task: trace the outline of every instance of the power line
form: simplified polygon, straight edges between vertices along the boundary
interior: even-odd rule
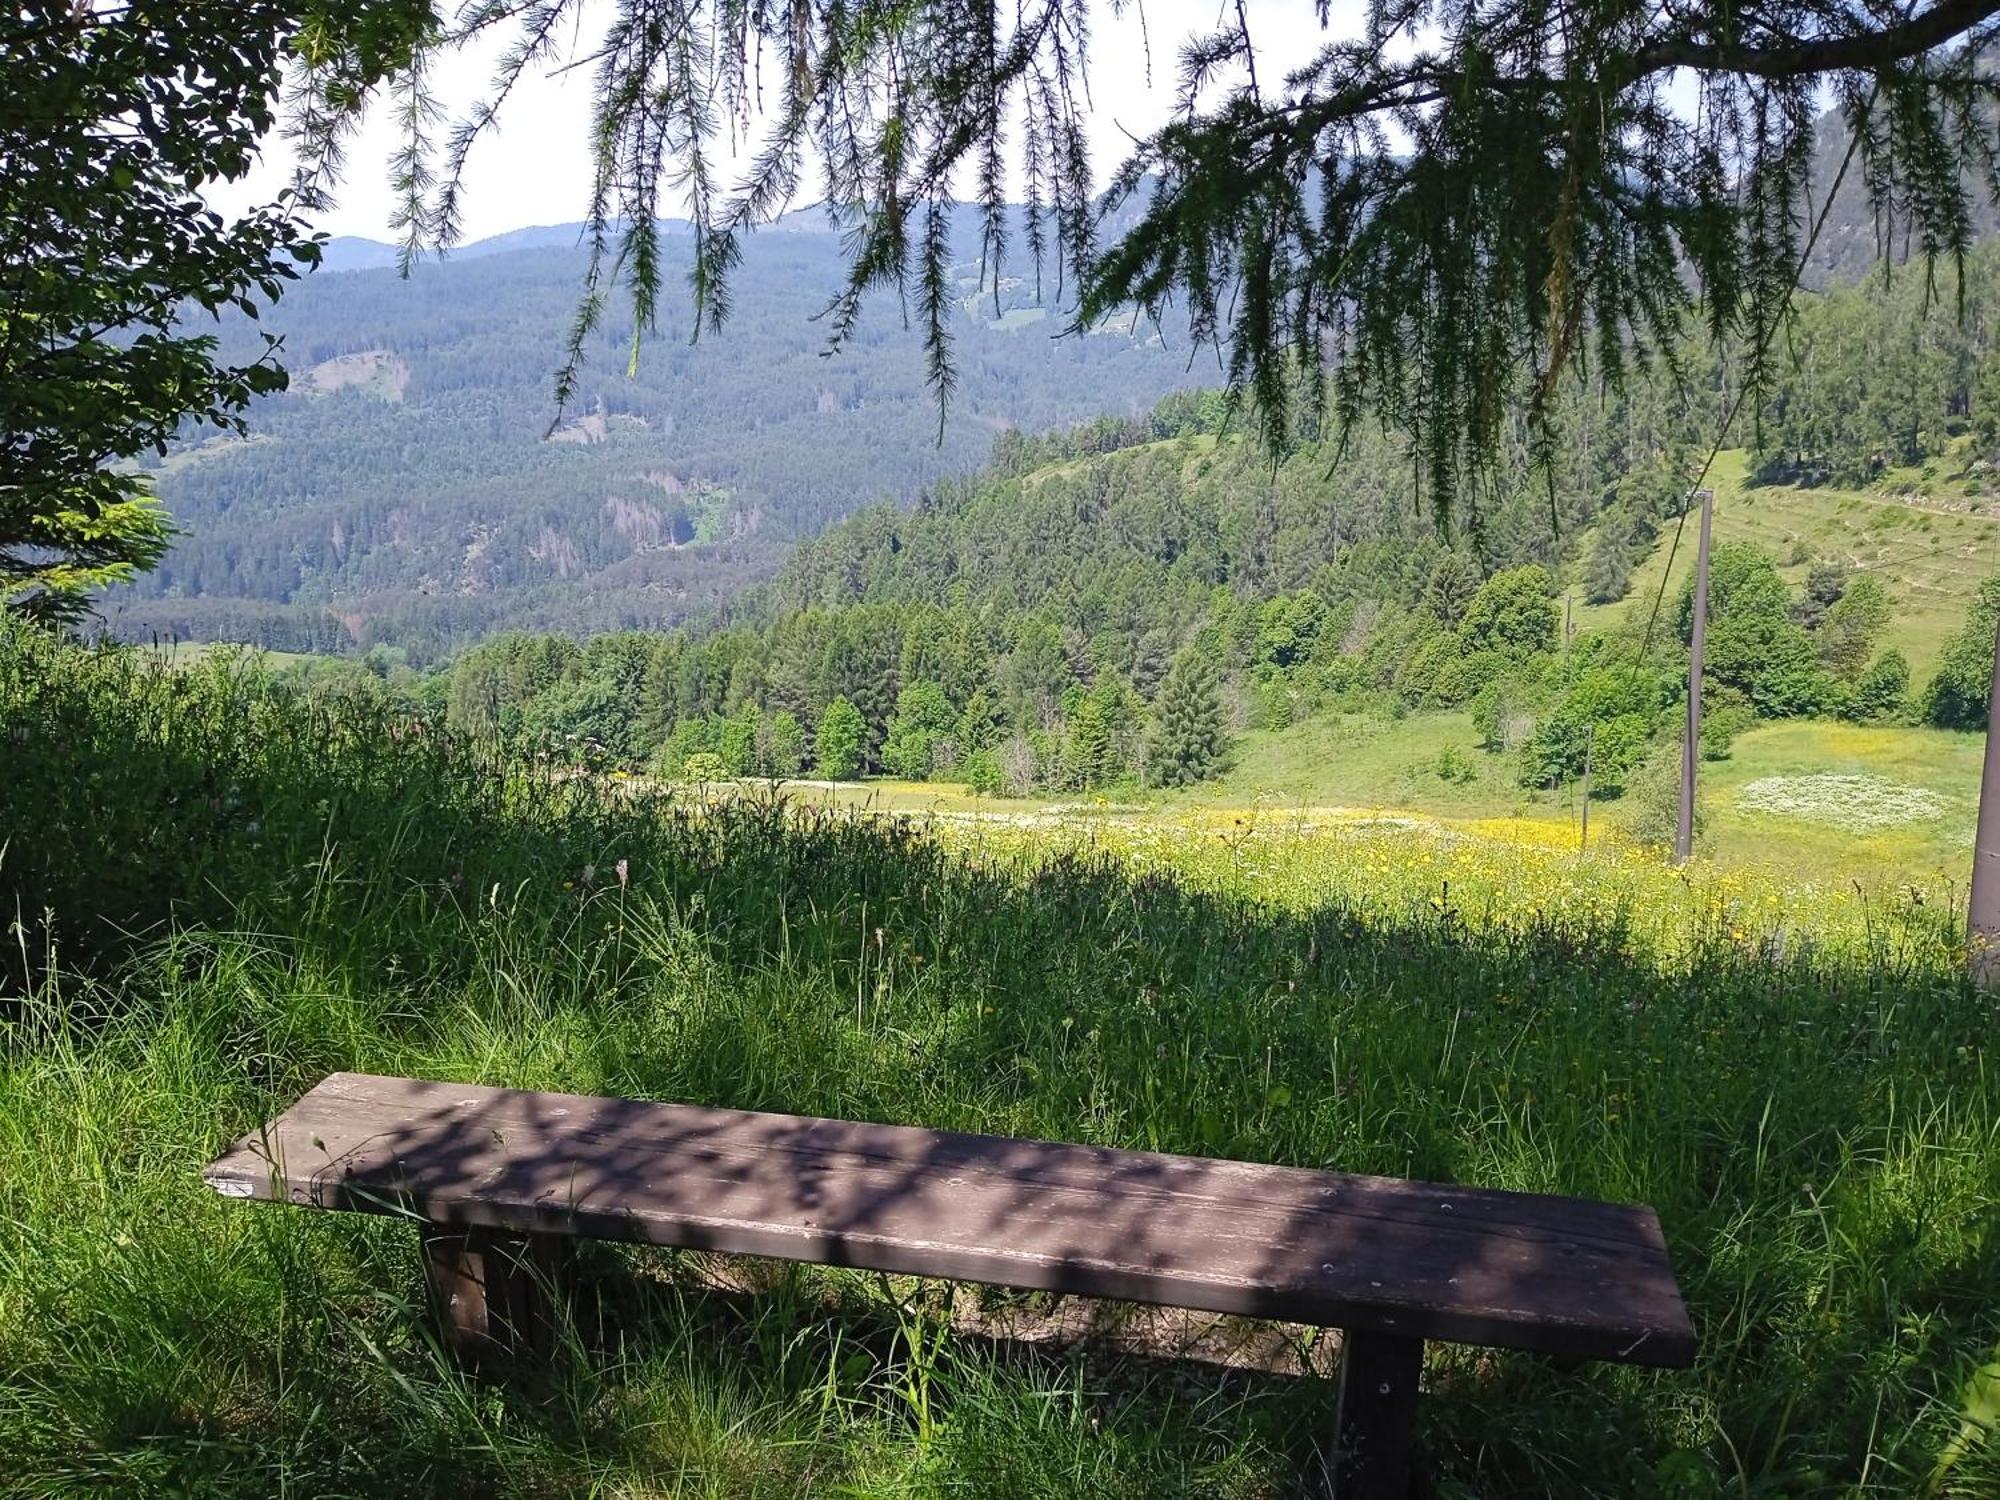
[[[1690,510],[1727,438],[1729,432],[1752,388],[1748,381],[1737,389],[1718,429],[1710,449],[1686,493],[1656,595],[1633,667],[1634,675],[1649,657],[1655,627]],[[1791,281],[1791,290],[1796,292],[1856,153],[1860,138],[1860,124],[1858,120],[1837,174],[1823,202]],[[1760,365],[1779,322],[1775,316],[1765,327],[1752,353],[1752,368]],[[1860,115],[1863,121],[1871,111],[1877,94],[1871,90],[1869,102]]]

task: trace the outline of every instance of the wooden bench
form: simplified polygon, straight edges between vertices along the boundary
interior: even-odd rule
[[[1252,1164],[832,1120],[337,1073],[211,1164],[205,1178],[222,1195],[404,1215],[420,1223],[432,1298],[450,1344],[464,1356],[545,1348],[573,1239],[596,1238],[726,1252],[1282,1320],[1342,1330],[1336,1414],[1325,1474],[1340,1498],[1407,1495],[1419,1373],[1425,1339],[1675,1368],[1691,1364],[1695,1341],[1654,1212],[1642,1207]]]

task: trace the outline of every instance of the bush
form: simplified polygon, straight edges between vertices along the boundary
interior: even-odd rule
[[[1677,831],[1681,773],[1681,759],[1679,745],[1663,745],[1643,763],[1631,779],[1630,796],[1631,815],[1625,826],[1629,835],[1642,846],[1671,852]],[[1693,819],[1695,837],[1699,840],[1707,826],[1706,803],[1698,788]]]
[[[685,758],[680,767],[680,777],[684,780],[707,783],[732,779],[732,773],[721,757],[713,753],[699,752]]]
[[[1434,763],[1434,770],[1439,779],[1451,784],[1464,784],[1473,781],[1477,774],[1475,766],[1465,752],[1456,746],[1447,746],[1439,752]]]
[[[1262,730],[1282,730],[1295,722],[1296,694],[1284,678],[1270,678],[1252,682],[1249,689],[1248,725],[1252,728]]]
[[[1005,794],[1004,782],[998,757],[992,749],[981,749],[967,756],[959,763],[958,771],[968,789],[981,795],[992,796]]]
[[[1472,720],[1483,748],[1495,752],[1509,752],[1517,749],[1533,735],[1537,726],[1537,715],[1547,701],[1547,690],[1538,684],[1504,677],[1489,681],[1474,695],[1471,705]]]
[[[1405,700],[1416,706],[1449,706],[1462,700],[1463,678],[1461,671],[1463,652],[1459,637],[1448,631],[1438,631],[1424,638],[1410,653],[1397,671],[1395,687]]]
[[[1995,645],[1996,619],[2000,619],[2000,579],[1992,579],[1983,584],[1978,599],[1964,628],[1947,643],[1938,667],[1923,695],[1922,714],[1925,721],[1939,727],[1974,731],[1986,727]]]
[[[1700,747],[1701,758],[1705,761],[1721,761],[1729,759],[1733,751],[1733,740],[1756,721],[1754,713],[1747,705],[1732,703],[1712,708],[1705,707],[1701,726]]]
[[[1910,669],[1906,659],[1899,651],[1889,650],[1878,656],[1857,681],[1847,703],[1845,716],[1860,722],[1886,722],[1901,719],[1908,709]]]
[[[1662,680],[1650,673],[1628,667],[1597,667],[1582,673],[1562,700],[1542,720],[1522,750],[1521,783],[1530,787],[1547,787],[1581,776],[1588,750],[1594,789],[1615,796],[1641,759],[1660,719]]]

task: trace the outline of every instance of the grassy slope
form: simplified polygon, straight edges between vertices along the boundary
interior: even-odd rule
[[[1741,737],[1730,760],[1704,767],[1708,816],[1702,852],[1720,863],[1866,883],[1965,879],[1983,744],[1979,737],[1914,728],[1797,723],[1763,726]],[[1723,453],[1710,476],[1716,490],[1715,537],[1753,542],[1777,558],[1788,583],[1800,584],[1812,559],[1837,558],[1881,576],[1895,605],[1883,643],[1904,651],[1920,684],[1984,578],[2000,573],[2000,517],[1968,511],[1966,499],[1938,477],[1901,472],[1871,491],[1746,487],[1744,453]],[[1318,719],[1277,733],[1248,733],[1229,777],[1188,797],[1196,805],[1360,806],[1407,809],[1452,818],[1513,818],[1576,825],[1576,793],[1528,796],[1515,782],[1513,759],[1482,754],[1464,713],[1387,720],[1349,715]],[[1859,774],[1935,792],[1943,803],[1937,815],[1892,831],[1856,831],[1831,823],[1751,811],[1737,805],[1743,789],[1761,778]],[[1602,629],[1651,611],[1667,564],[1665,540],[1638,567],[1628,599],[1609,606],[1575,604],[1578,630]],[[1688,534],[1675,558],[1666,596],[1668,609],[1693,571],[1693,533]],[[1437,774],[1438,756],[1450,745],[1474,768],[1470,780],[1446,781]],[[1632,808],[1613,801],[1595,810],[1602,827],[1629,824]]]
[[[1857,880],[1865,884],[1938,881],[1962,890],[1969,875],[1978,783],[1985,741],[1979,736],[1928,729],[1797,721],[1762,726],[1741,736],[1729,761],[1704,766],[1710,820],[1703,841],[1706,856],[1724,864],[1767,867],[1818,878]],[[1737,801],[1746,787],[1761,778],[1816,775],[1864,775],[1937,793],[1941,806],[1937,815],[1887,830],[1847,829],[1835,822],[1776,815],[1742,808]]]
[[[2000,517],[1968,511],[1966,500],[1941,481],[1907,473],[1867,491],[1745,486],[1746,455],[1739,450],[1721,454],[1710,476],[1715,493],[1714,538],[1753,542],[1775,556],[1788,583],[1802,583],[1811,559],[1837,559],[1879,575],[1897,607],[1885,632],[1884,644],[1904,651],[1919,682],[1927,675],[1945,639],[1957,630],[1981,580],[2000,572]],[[1671,540],[1663,540],[1636,570],[1628,599],[1604,607],[1585,604],[1577,587],[1574,617],[1579,630],[1605,628],[1636,612],[1641,619],[1653,608]],[[1693,572],[1695,535],[1691,524],[1676,555],[1665,601],[1669,610]]]
[[[18,731],[0,791],[0,879],[58,911],[68,956],[95,936],[90,972],[38,970],[0,1045],[0,1496],[542,1495],[1263,1500],[1286,1492],[1327,1412],[1327,1389],[1111,1360],[1024,1357],[935,1332],[921,1289],[834,1271],[771,1275],[761,1296],[719,1292],[698,1257],[595,1251],[570,1358],[541,1377],[481,1388],[439,1363],[421,1332],[413,1237],[401,1222],[220,1201],[199,1182],[207,1156],[335,1067],[990,1130],[1653,1203],[1702,1336],[1695,1370],[1661,1373],[1433,1349],[1422,1435],[1444,1496],[1994,1495],[2000,1451],[1977,1423],[1998,1338],[2000,1107],[1984,1003],[1964,990],[1940,913],[1722,874],[1390,827],[1291,829],[1283,816],[1176,828],[1112,825],[1064,859],[1061,833],[951,828],[936,842],[870,821],[687,810],[471,761],[465,748],[271,702],[215,669],[150,675],[45,648],[0,663],[0,718]],[[165,916],[144,945],[120,934]]]

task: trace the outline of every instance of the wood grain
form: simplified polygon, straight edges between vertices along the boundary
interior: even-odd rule
[[[812,1118],[338,1073],[327,1078],[278,1119],[232,1146],[204,1175],[224,1195],[406,1215],[428,1223],[644,1242],[1150,1303],[1389,1334],[1673,1367],[1691,1364],[1695,1341],[1655,1214],[1643,1207],[1216,1160]]]

